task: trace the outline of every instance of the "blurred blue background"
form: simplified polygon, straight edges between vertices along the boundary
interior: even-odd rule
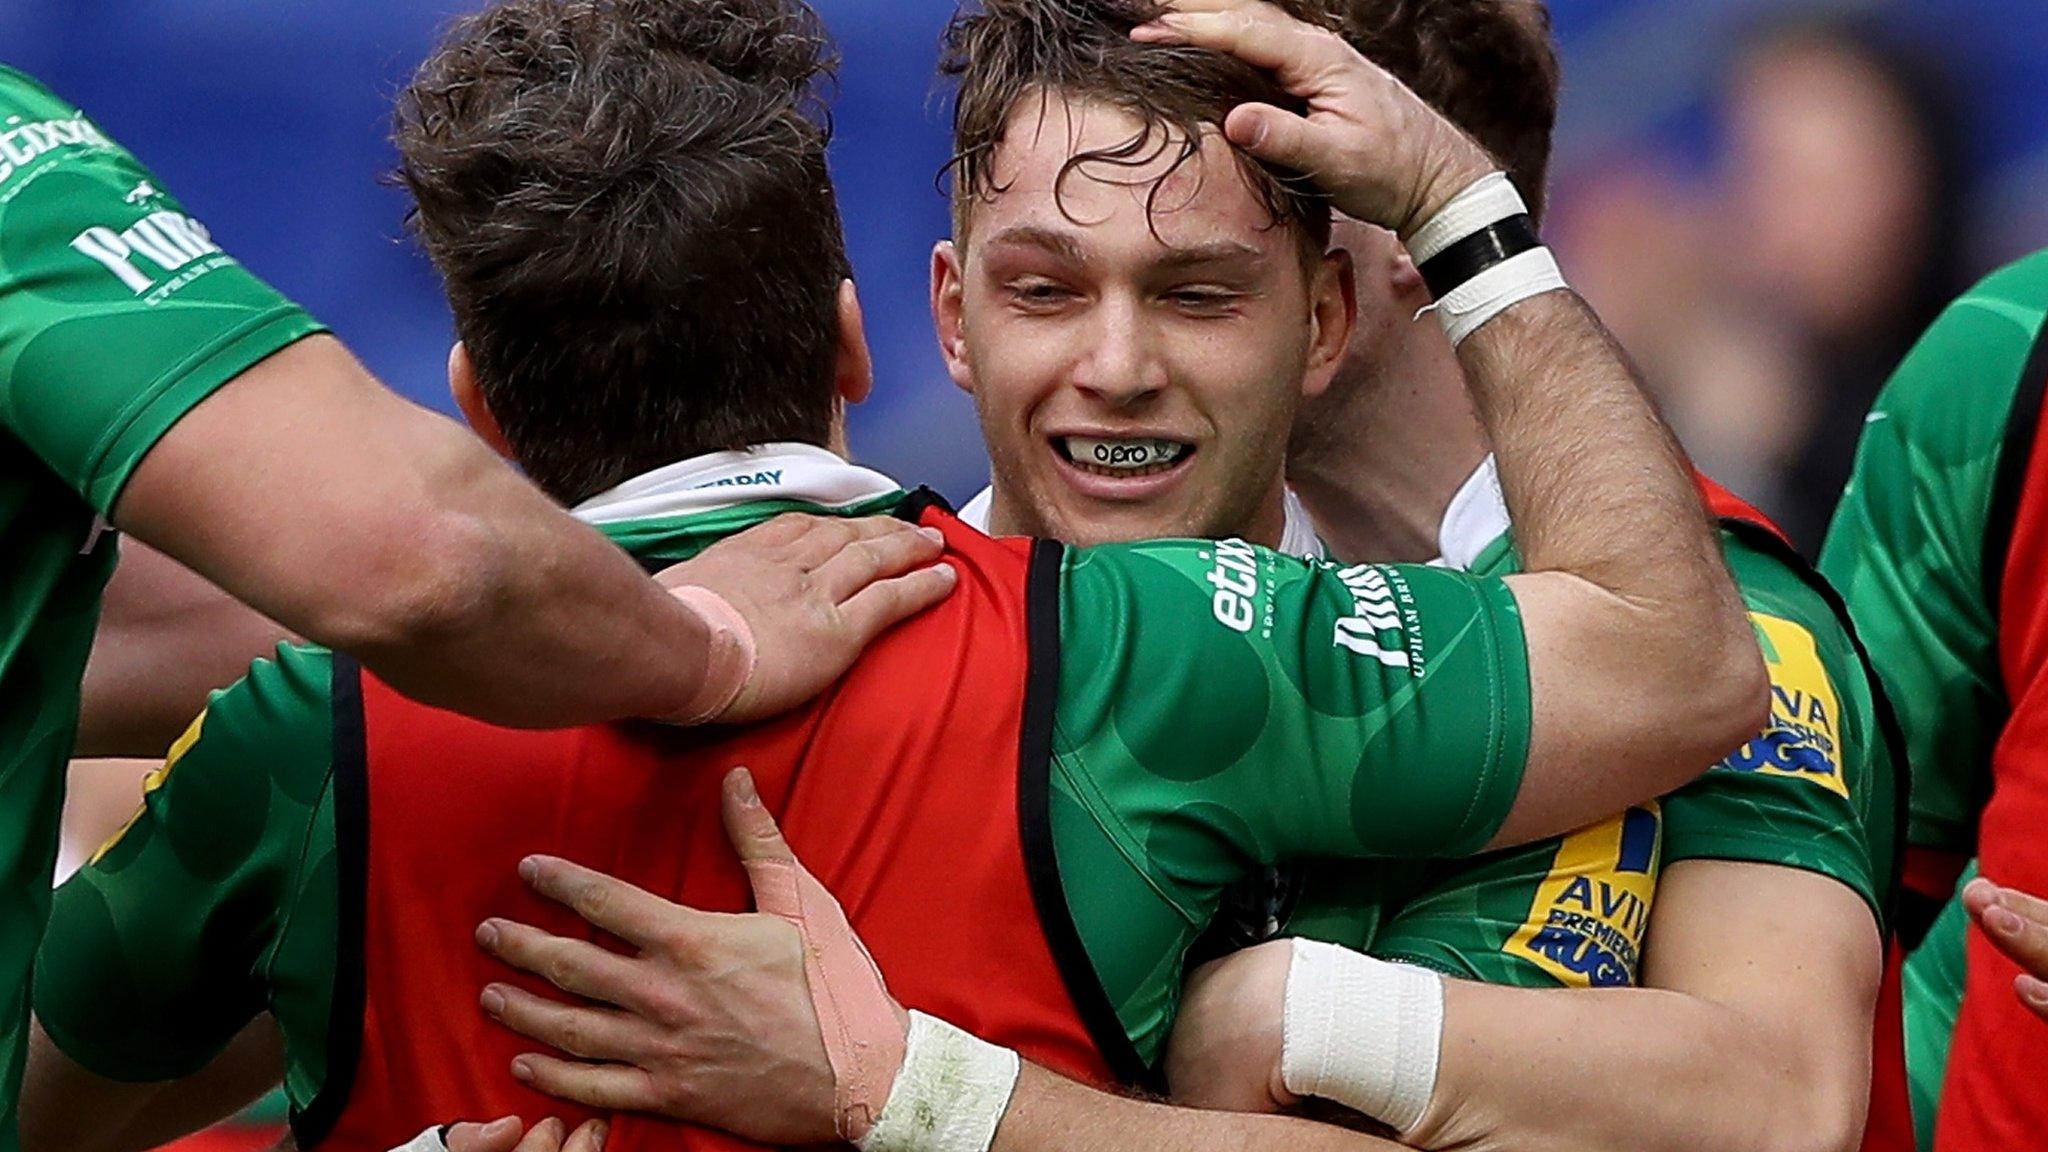
[[[389,100],[448,16],[476,5],[450,0],[5,0],[0,3],[0,58],[46,80],[144,158],[229,249],[334,326],[385,381],[423,402],[445,408],[443,367],[451,328],[432,272],[402,235],[402,197],[379,181],[393,161],[386,139]],[[1555,185],[1568,268],[1580,246],[1596,304],[1639,315],[1619,329],[1630,344],[1672,341],[1667,313],[1682,307],[1670,273],[1629,255],[1625,222],[1702,230],[1707,249],[1739,248],[1758,239],[1725,212],[1730,80],[1738,47],[1786,16],[1818,11],[1866,18],[1945,74],[1967,133],[1957,134],[1968,187],[1938,209],[1953,217],[1955,266],[1971,275],[2048,239],[2048,0],[1905,0],[1792,5],[1783,0],[1553,0],[1567,79]],[[964,500],[985,477],[970,404],[945,378],[932,345],[925,301],[928,251],[948,225],[934,175],[947,156],[946,103],[930,79],[948,0],[817,0],[844,51],[834,163],[882,380],[874,401],[856,415],[853,444],[866,461]],[[1786,390],[1759,396],[1714,384],[1703,402],[1674,381],[1675,415],[1702,457],[1769,501],[1800,482],[1783,460],[1716,425],[1768,404],[1796,416],[1804,394],[1796,374]],[[1807,412],[1805,437],[1843,436],[1838,418]]]

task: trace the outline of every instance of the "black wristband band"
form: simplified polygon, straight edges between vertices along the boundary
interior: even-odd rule
[[[1439,300],[1488,269],[1509,259],[1543,246],[1530,217],[1525,212],[1494,223],[1453,244],[1420,265],[1418,269],[1435,299]]]

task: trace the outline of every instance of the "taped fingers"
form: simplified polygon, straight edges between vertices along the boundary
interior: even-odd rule
[[[836,1126],[840,1136],[857,1142],[874,1127],[905,1058],[907,1025],[871,957],[853,931],[840,904],[797,860],[757,795],[750,773],[741,768],[726,776],[722,809],[728,833],[745,866],[760,911],[795,924],[804,944],[804,969],[810,996],[834,1079]]]

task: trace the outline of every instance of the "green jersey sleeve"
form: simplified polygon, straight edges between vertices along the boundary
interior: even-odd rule
[[[2038,254],[1993,274],[1951,305],[1917,343],[1885,387],[1867,420],[1852,473],[1821,553],[1821,571],[1841,590],[1898,712],[1913,776],[1908,838],[1913,845],[1958,852],[1974,850],[1976,815],[1989,791],[1991,747],[2007,711],[1995,657],[1996,624],[1983,567],[1987,524],[2007,426],[2026,359],[2048,312],[2048,254]]]
[[[137,464],[175,422],[221,385],[290,343],[322,329],[317,323],[215,245],[208,232],[133,157],[101,133],[78,109],[19,72],[0,67],[0,425],[103,515],[111,510]]]
[[[1665,802],[1666,824],[1665,865],[1693,859],[1722,859],[1794,867],[1828,876],[1853,888],[1882,920],[1894,853],[1898,798],[1890,752],[1879,725],[1871,682],[1838,615],[1823,597],[1781,561],[1729,537],[1724,550],[1748,607],[1771,681],[1771,710],[1767,729]]]
[[[1505,583],[1432,568],[1314,563],[1235,541],[1171,541],[1072,551],[1068,556],[1061,593],[1062,670],[1053,741],[1058,769],[1090,807],[1108,798],[1117,823],[1139,835],[1188,823],[1191,805],[1227,810],[1235,817],[1217,826],[1233,857],[1265,863],[1293,856],[1433,857],[1476,853],[1503,823],[1520,786],[1530,728],[1529,678],[1519,613]]]
[[[332,847],[330,656],[311,650],[283,649],[276,661],[259,661],[243,681],[218,693],[148,781],[144,805],[133,821],[57,892],[38,960],[34,994],[37,1017],[62,1051],[96,1074],[123,1081],[171,1080],[198,1071],[257,1013],[268,1010],[325,1023],[330,994],[318,988],[272,984],[272,966],[332,973],[335,924],[331,911],[299,914],[302,893],[336,888]],[[291,963],[286,949],[324,946],[319,966]]]
[[[1301,856],[1413,858],[1476,853],[1499,829],[1521,785],[1531,722],[1527,659],[1519,614],[1506,584],[1442,569],[1307,562],[1236,541],[1163,541],[1068,551],[1059,576],[1060,671],[1052,727],[1048,808],[1059,871],[1088,881],[1064,886],[1068,909],[1109,999],[1143,1059],[1152,1059],[1174,1017],[1186,949],[1214,916],[1224,888],[1258,865]]]

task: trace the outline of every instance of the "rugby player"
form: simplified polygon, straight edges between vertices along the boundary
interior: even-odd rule
[[[2027,1146],[2048,1130],[2048,1096],[2034,1072],[2047,1039],[2036,1021],[2048,987],[2021,972],[2019,953],[2035,938],[2025,913],[2037,907],[2011,888],[2048,891],[2048,853],[2039,832],[2048,811],[2048,778],[2035,765],[2043,739],[2043,666],[2032,634],[2048,601],[2041,578],[2048,456],[2036,447],[2048,377],[2048,253],[2037,253],[1988,276],[1945,310],[1902,362],[1868,416],[1851,478],[1821,555],[1822,570],[1841,587],[1859,626],[1885,658],[1880,669],[1900,706],[1912,770],[1908,883],[1926,909],[1950,901],[1907,965],[1905,1030],[1920,1146],[1969,1152]],[[1990,878],[1949,901],[1979,868]]]
[[[25,1044],[30,966],[47,910],[64,778],[99,601],[118,552],[109,524],[153,544],[297,632],[355,653],[403,691],[508,723],[555,724],[627,717],[700,718],[709,652],[732,638],[732,612],[753,625],[761,660],[737,715],[759,715],[777,691],[821,687],[877,627],[855,629],[853,615],[805,596],[811,616],[739,586],[673,597],[449,423],[400,401],[376,383],[319,323],[243,269],[141,164],[106,136],[78,109],[22,73],[0,67],[0,589],[8,603],[0,635],[0,1151],[15,1147],[13,1104]],[[916,541],[901,561],[927,562],[938,545]],[[806,573],[783,569],[762,579],[794,586]],[[849,535],[840,525],[816,528],[820,543]],[[720,618],[704,614],[721,592],[728,602]],[[933,593],[931,575],[899,591]]]
[[[515,735],[408,704],[324,652],[291,650],[218,699],[178,752],[137,825],[64,892],[39,991],[53,1038],[31,1094],[36,1139],[75,1149],[119,1132],[155,1092],[119,1081],[189,1072],[266,1006],[283,1024],[302,1136],[363,1145],[455,1111],[541,1101],[497,1080],[515,1045],[462,1010],[487,969],[465,940],[474,916],[513,899],[511,865],[533,848],[607,856],[622,873],[682,897],[739,904],[742,881],[704,823],[718,767],[746,759],[823,873],[853,895],[870,942],[921,1000],[1098,1081],[1158,1056],[1182,953],[1233,875],[1280,852],[1434,854],[1546,834],[1688,778],[1760,722],[1761,667],[1677,456],[1581,305],[1550,290],[1509,301],[1464,346],[1510,492],[1530,491],[1534,577],[1475,578],[1424,567],[1315,567],[1226,541],[1083,550],[989,541],[934,511],[966,579],[944,607],[885,637],[824,706],[772,726],[683,739],[609,729]],[[869,386],[817,129],[798,114],[819,46],[806,12],[780,4],[574,6],[518,0],[467,21],[416,82],[400,133],[423,235],[449,282],[464,337],[450,381],[480,433],[518,454],[545,486],[648,559],[677,554],[792,502],[858,515],[916,507],[911,497],[830,455],[840,407]],[[1348,309],[1314,305],[1344,278],[1325,256],[1314,204],[1234,155],[1209,125],[1246,98],[1285,99],[1254,71],[1202,52],[1155,53],[1162,90],[1186,100],[1192,151],[1038,190],[1052,219],[1059,204],[1155,223],[1166,245],[1230,266],[1246,289],[1229,309],[1181,300],[1198,355],[1263,340],[1275,374],[1327,375],[1348,334]],[[1483,156],[1392,85],[1386,114],[1400,123],[1350,210],[1412,231],[1487,168]],[[529,458],[518,415],[566,380],[617,400],[587,425],[556,422],[547,443],[602,456],[617,420],[640,426],[655,399],[685,460],[593,494]],[[793,409],[826,418],[815,442],[705,455],[707,427],[758,442],[761,422]],[[1124,139],[1173,115],[1062,96],[1058,107]],[[1059,886],[1066,873],[1129,888],[1090,915]],[[1492,662],[1524,635],[1537,712]],[[1703,660],[1727,667],[1701,717],[1698,685],[1673,687]],[[1619,595],[1556,569],[1593,554]],[[1598,455],[1522,445],[1599,434],[1611,447]],[[1600,508],[1650,538],[1616,554]],[[240,775],[275,788],[263,807],[218,783]],[[578,371],[535,373],[523,354],[531,341]],[[1023,872],[1018,815],[1032,832],[1039,898]],[[1539,476],[1573,484],[1572,514],[1559,514]],[[1486,616],[1483,595],[1515,596],[1513,617]],[[982,766],[1016,755],[1023,789]],[[1647,742],[1637,725],[1690,709]],[[1546,367],[1558,355],[1583,366],[1565,380]],[[1223,227],[1258,242],[1213,247]],[[1654,759],[1658,780],[1621,781]],[[1179,208],[1153,214],[1146,187]],[[932,907],[959,911],[935,934]]]
[[[1684,995],[1575,1001],[1459,985],[1449,989],[1451,1017],[1469,1004],[1469,1027],[1447,1058],[1442,1106],[1410,1127],[1408,1138],[1427,1144],[1479,1138],[1583,1147],[1730,1146],[1844,1147],[1854,1144],[1870,1090],[1870,1016],[1881,953],[1875,942],[1890,883],[1892,773],[1868,673],[1825,591],[1801,580],[1797,559],[1771,539],[1733,529],[1726,545],[1773,652],[1782,708],[1769,735],[1669,805],[1667,852],[1679,884],[1655,906],[1659,945],[1652,983]],[[1447,342],[1393,333],[1358,366],[1379,376],[1354,382],[1351,423],[1315,439],[1350,455],[1315,461],[1319,475],[1376,480],[1374,450],[1387,450],[1436,479],[1405,504],[1369,487],[1305,488],[1317,504],[1384,509],[1378,538],[1350,534],[1383,553],[1413,546],[1398,530],[1465,564],[1511,562],[1497,496],[1488,493],[1484,439],[1465,406]],[[1291,927],[1467,977],[1546,964],[1585,985],[1587,972],[1563,973],[1560,953],[1543,951],[1544,914],[1574,908],[1564,862],[1601,842],[1591,835],[1545,854],[1534,876],[1549,889],[1504,885],[1518,860],[1435,870],[1401,912],[1379,919],[1390,889],[1371,875],[1333,872],[1316,878]],[[1270,1104],[1278,1086],[1280,992],[1288,971],[1285,955],[1266,981],[1211,977],[1194,1000],[1207,1018],[1182,1023],[1211,1042],[1179,1067],[1200,1094],[1234,1085],[1215,1082],[1228,1065],[1270,1041],[1270,1067],[1247,1079],[1255,1095],[1209,1100],[1230,1107]],[[1471,51],[1474,30],[1503,36],[1498,9],[1474,9],[1432,46],[1403,49],[1401,21],[1364,3],[1351,9],[1353,35],[1389,48],[1411,68]],[[1530,140],[1501,124],[1482,96],[1441,75],[1421,75],[1436,103],[1458,108],[1539,187],[1549,123]],[[1354,224],[1349,242],[1362,267],[1395,269],[1382,319],[1413,314],[1421,286],[1389,242]],[[1552,1077],[1533,1079],[1501,1053],[1523,1047],[1531,1034],[1579,1037]],[[642,1067],[681,1078],[631,1096],[639,1107],[682,1095],[705,1069]],[[542,1039],[558,1038],[570,1018],[524,1006],[508,1017]],[[1603,1068],[1636,1067],[1643,1090],[1620,1107],[1606,1095]],[[1526,57],[1548,58],[1542,33],[1508,18],[1505,40]],[[1429,460],[1402,444],[1416,426],[1440,430]],[[552,1064],[571,1095],[605,1082]],[[691,995],[692,1004],[730,1004],[746,999],[727,987]],[[1135,1147],[1144,1118],[1117,1119],[1120,1147]],[[1789,975],[1769,963],[1789,946],[1809,961]],[[1191,1131],[1159,1118],[1161,1145]],[[727,1106],[758,1107],[732,1099],[730,1070],[717,1077]],[[1494,909],[1503,890],[1519,897],[1507,916]],[[766,1010],[734,1015],[735,1020],[780,1018]],[[638,970],[643,981],[660,978],[659,965]]]

